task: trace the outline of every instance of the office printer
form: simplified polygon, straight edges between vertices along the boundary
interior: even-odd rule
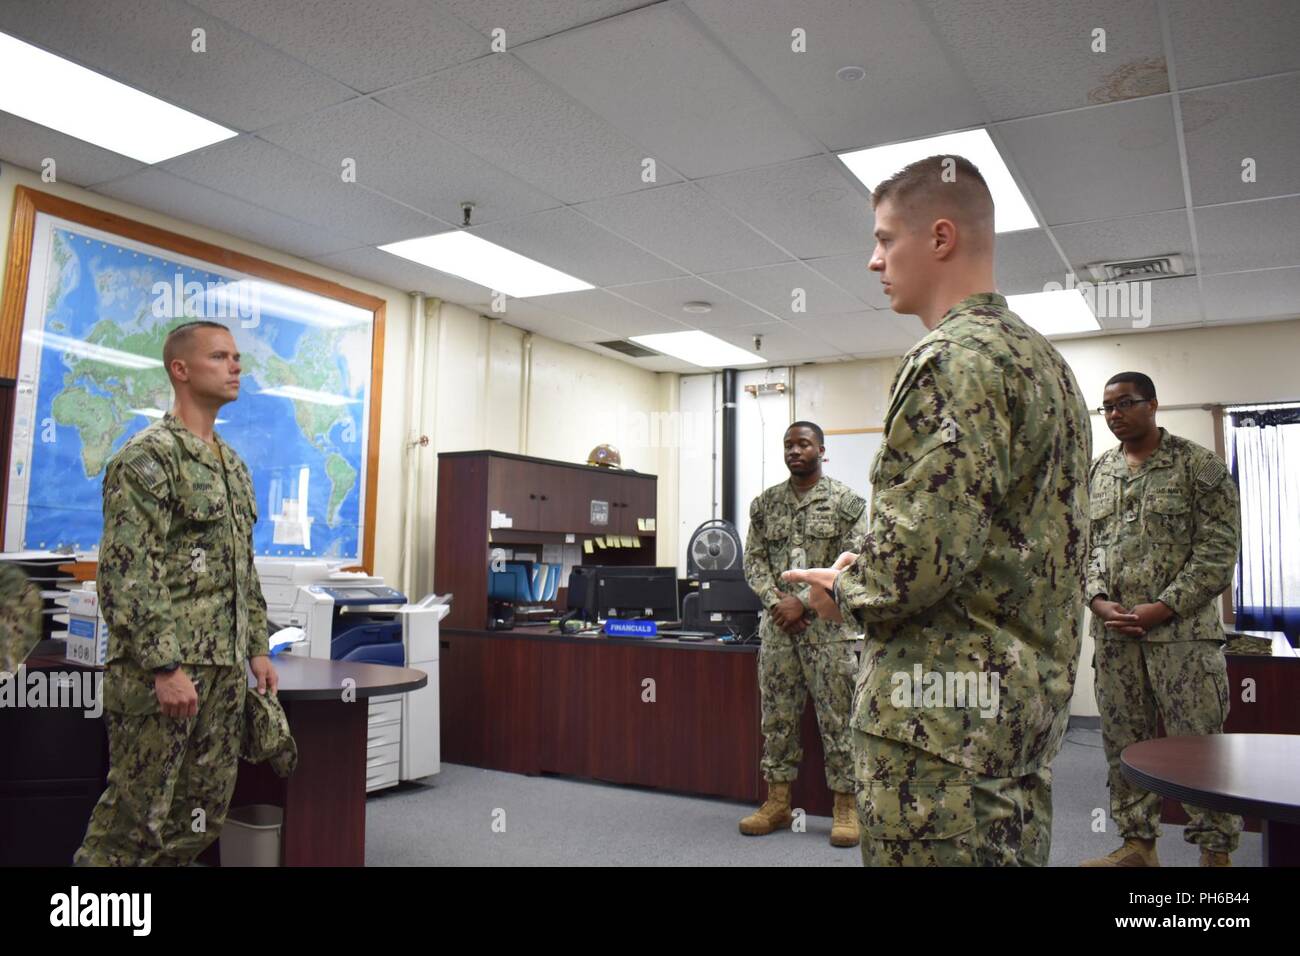
[[[323,659],[408,666],[428,674],[427,686],[409,693],[369,699],[367,792],[436,773],[440,770],[439,661],[439,623],[449,610],[448,598],[429,596],[414,604],[380,578],[359,572],[339,572],[339,561],[258,558],[256,562],[272,630],[291,626],[303,629],[307,639],[290,647],[288,653]]]

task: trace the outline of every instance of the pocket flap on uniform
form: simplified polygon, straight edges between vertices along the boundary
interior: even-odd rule
[[[887,788],[878,784],[868,784],[866,794],[865,831],[872,840],[945,840],[974,829],[975,823],[972,799],[972,787],[968,784],[947,784],[942,786],[908,781],[905,792],[896,785]]]
[[[830,537],[835,534],[835,524],[833,518],[829,517],[823,518],[818,518],[814,517],[809,519],[807,527],[807,532],[809,536],[821,538]]]
[[[1189,510],[1188,503],[1184,496],[1176,494],[1158,493],[1150,496],[1147,505],[1148,509],[1157,513],[1172,515],[1184,514]]]
[[[225,517],[227,512],[226,500],[222,497],[214,494],[200,492],[187,496],[182,500],[181,509],[185,516],[194,521],[201,522],[214,521]]]
[[[789,538],[791,531],[791,524],[789,516],[780,516],[769,518],[766,523],[766,536],[768,539],[784,541]]]
[[[1100,520],[1105,518],[1112,514],[1115,509],[1114,499],[1109,496],[1094,498],[1090,499],[1090,520]]]

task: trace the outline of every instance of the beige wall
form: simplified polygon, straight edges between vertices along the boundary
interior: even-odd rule
[[[591,448],[604,440],[621,449],[625,465],[664,477],[659,484],[660,527],[670,529],[658,541],[661,562],[675,551],[676,504],[675,455],[638,430],[638,422],[676,407],[676,375],[651,372],[537,335],[532,336],[533,374],[527,448],[521,448],[523,332],[500,321],[492,321],[458,306],[431,304],[426,330],[424,395],[413,394],[415,378],[411,299],[404,291],[377,284],[238,238],[67,185],[43,183],[37,174],[4,163],[0,168],[0,262],[6,256],[15,186],[23,185],[288,267],[382,298],[387,301],[375,538],[375,572],[397,585],[401,582],[404,533],[403,492],[415,473],[408,471],[407,443],[423,432],[431,439],[428,447],[413,446],[411,454],[419,457],[421,494],[414,526],[415,575],[410,589],[418,596],[433,590],[432,563],[437,452],[488,448],[572,461],[584,461]]]

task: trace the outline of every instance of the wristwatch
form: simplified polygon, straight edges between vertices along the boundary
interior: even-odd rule
[[[153,674],[169,674],[173,673],[179,669],[181,664],[178,660],[169,664],[158,667],[153,670]]]

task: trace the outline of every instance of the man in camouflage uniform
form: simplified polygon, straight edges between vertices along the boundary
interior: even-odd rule
[[[745,580],[763,603],[758,664],[764,745],[761,769],[768,786],[767,802],[740,822],[741,834],[764,835],[791,823],[790,788],[802,757],[800,726],[807,697],[811,690],[824,749],[826,781],[835,798],[830,842],[838,847],[858,845],[849,718],[856,661],[853,630],[837,623],[819,619],[809,606],[809,588],[804,586],[787,595],[778,587],[779,574],[789,569],[831,564],[839,554],[859,548],[866,531],[865,501],[846,485],[822,474],[823,431],[811,422],[795,422],[785,431],[784,450],[791,478],[762,492],[752,503],[744,560]]]
[[[40,639],[42,602],[38,590],[28,582],[20,569],[14,565],[0,561],[0,672],[15,673]]]
[[[258,691],[275,693],[278,679],[269,659],[266,607],[253,561],[252,532],[257,515],[251,475],[236,453],[212,431],[219,408],[238,397],[240,366],[234,339],[226,327],[210,322],[189,322],[174,329],[166,340],[163,358],[177,398],[171,412],[129,440],[109,463],[104,483],[104,528],[99,557],[98,586],[109,631],[108,666],[103,687],[110,748],[109,784],[95,808],[75,862],[84,865],[187,865],[219,835],[235,785],[249,666],[258,682]]]
[[[1088,413],[1073,373],[1051,343],[1016,316],[993,290],[993,203],[979,170],[962,157],[934,156],[910,165],[880,185],[874,195],[877,246],[868,268],[880,273],[895,312],[918,315],[930,331],[903,357],[885,418],[883,444],[873,464],[870,532],[860,553],[842,556],[833,567],[785,575],[813,586],[813,606],[865,627],[866,639],[855,691],[853,724],[864,864],[871,866],[958,865],[1044,865],[1051,849],[1051,762],[1063,739],[1078,660],[1087,531],[1087,474],[1091,441]]]
[[[1090,473],[1091,543],[1086,593],[1093,615],[1095,685],[1107,761],[1111,811],[1125,844],[1107,857],[1086,861],[1085,866],[1159,866],[1154,844],[1158,836],[1161,798],[1130,783],[1120,772],[1120,754],[1129,744],[1158,737],[1157,717],[1171,736],[1220,734],[1229,706],[1223,630],[1215,598],[1232,583],[1240,540],[1238,490],[1222,461],[1210,451],[1156,426],[1157,395],[1150,377],[1136,371],[1114,375],[1105,387],[1102,410],[1111,431],[1122,443],[1096,459]],[[1201,847],[1201,866],[1228,866],[1242,827],[1239,816],[1184,805],[1190,819],[1183,838]]]

